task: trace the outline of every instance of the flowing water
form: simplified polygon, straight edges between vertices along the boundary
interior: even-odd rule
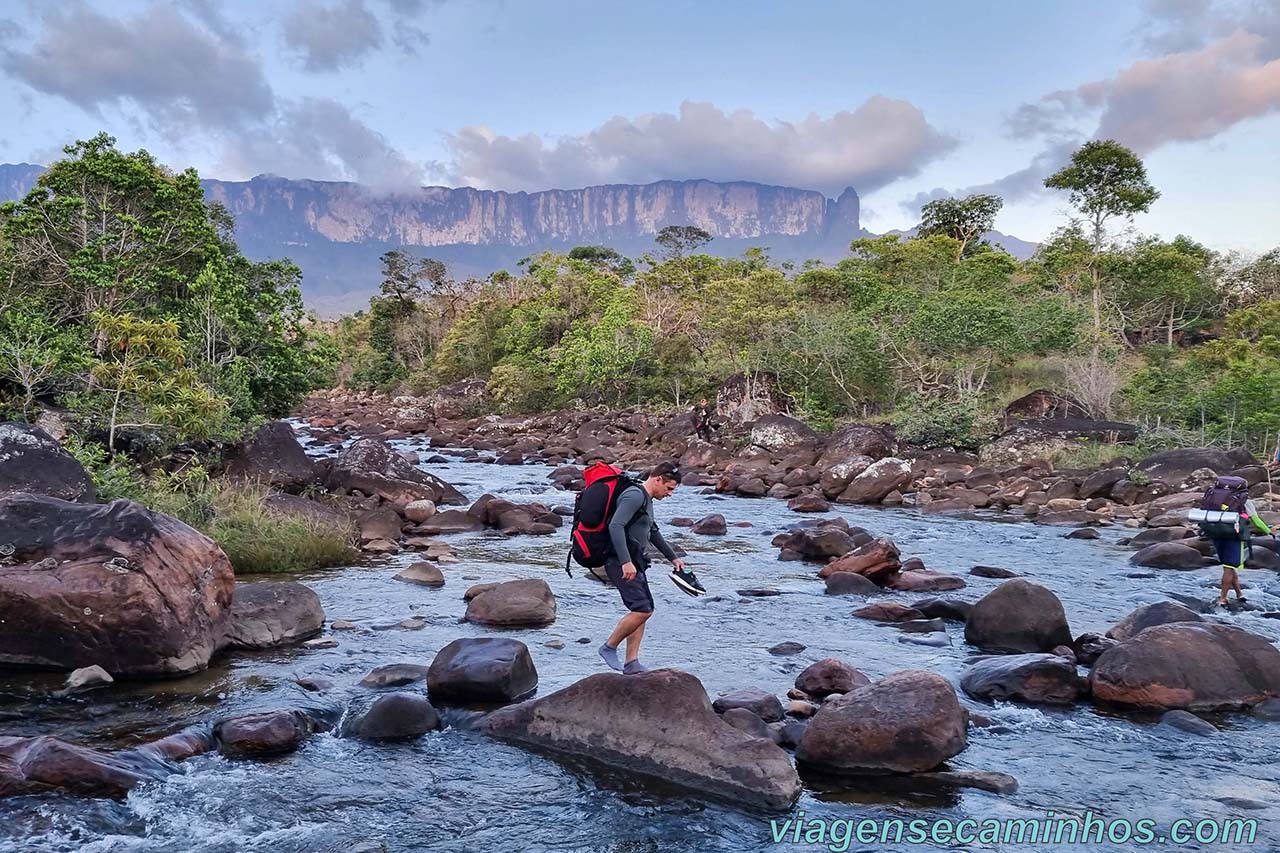
[[[478,712],[445,709],[446,728],[407,744],[377,745],[318,734],[294,754],[272,761],[232,761],[213,754],[190,759],[166,780],[144,784],[120,802],[52,794],[0,800],[0,851],[345,851],[362,849],[464,851],[665,851],[1137,849],[1133,843],[947,845],[845,841],[814,844],[772,838],[771,820],[834,820],[1041,819],[1053,815],[1153,821],[1161,832],[1179,818],[1244,818],[1258,821],[1257,841],[1250,848],[1191,844],[1176,848],[1280,850],[1280,727],[1240,713],[1213,717],[1222,733],[1208,738],[1166,733],[1152,718],[1106,713],[1084,704],[1068,710],[975,702],[962,695],[962,703],[993,718],[996,726],[972,729],[968,748],[950,763],[953,768],[1011,773],[1021,782],[1017,794],[903,790],[879,781],[851,789],[812,779],[790,815],[750,812],[489,740],[469,729]],[[495,633],[463,622],[462,592],[473,583],[529,576],[547,578],[558,597],[558,619],[550,628],[504,632],[531,647],[544,695],[604,668],[595,651],[622,611],[613,591],[576,571],[572,580],[563,573],[564,536],[504,538],[486,532],[449,537],[462,561],[444,566],[447,586],[434,590],[392,580],[414,554],[298,577],[319,594],[328,618],[353,620],[360,630],[332,633],[338,647],[231,655],[197,676],[164,683],[123,683],[76,698],[53,698],[62,678],[52,674],[0,678],[0,734],[52,734],[97,747],[124,747],[224,715],[317,701],[294,684],[298,675],[321,676],[336,681],[338,699],[361,692],[355,683],[374,666],[398,662],[427,663],[451,639]],[[682,548],[712,594],[697,600],[680,593],[656,564],[650,578],[659,606],[646,631],[643,659],[650,667],[674,665],[698,676],[710,694],[756,685],[783,694],[806,664],[829,655],[851,662],[873,678],[906,668],[930,669],[956,682],[973,650],[964,645],[961,626],[949,623],[950,648],[899,643],[899,631],[849,616],[862,599],[826,597],[813,564],[779,562],[771,537],[800,518],[776,500],[712,496],[684,487],[657,507],[667,537]],[[1155,579],[1132,578],[1118,529],[1104,530],[1100,541],[1065,540],[1064,529],[970,518],[931,517],[909,511],[840,506],[835,512],[875,533],[891,534],[905,555],[920,555],[930,569],[965,575],[969,587],[946,595],[974,601],[1000,582],[966,575],[973,564],[1004,565],[1053,590],[1064,602],[1073,633],[1103,631],[1135,607],[1177,593],[1211,600],[1217,572],[1158,572]],[[573,495],[551,488],[544,465],[514,467],[452,462],[428,467],[473,498],[486,491],[515,499],[570,504]],[[674,516],[699,517],[712,511],[751,527],[731,527],[726,537],[701,537],[664,524]],[[1246,572],[1251,599],[1277,608],[1280,585],[1272,573]],[[1245,614],[1214,616],[1278,641],[1280,621]],[[799,656],[776,657],[766,649],[788,639],[808,646]],[[763,587],[782,592],[775,597],[740,597],[734,590]],[[396,626],[413,614],[426,618],[420,631]],[[889,592],[879,600],[910,602],[924,596]]]

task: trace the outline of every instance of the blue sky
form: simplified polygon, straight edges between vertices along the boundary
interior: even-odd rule
[[[47,163],[66,142],[106,129],[126,148],[146,147],[171,166],[195,165],[205,176],[240,180],[265,171],[293,177],[358,180],[386,190],[431,183],[517,190],[676,178],[742,179],[815,188],[833,195],[850,183],[863,195],[865,226],[876,231],[913,226],[920,204],[937,195],[994,190],[1007,199],[996,227],[1026,239],[1042,239],[1066,219],[1065,200],[1040,189],[1041,182],[1082,140],[1116,137],[1141,152],[1162,197],[1136,227],[1168,237],[1183,231],[1220,249],[1260,252],[1280,244],[1280,0],[1136,0],[959,4],[947,2],[587,2],[583,0],[274,0],[268,3],[204,0],[0,1],[0,159]]]

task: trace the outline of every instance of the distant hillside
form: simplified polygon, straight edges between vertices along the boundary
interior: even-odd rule
[[[378,285],[380,255],[392,247],[414,250],[448,262],[455,275],[484,275],[496,269],[512,269],[521,258],[543,250],[564,250],[582,244],[604,244],[632,257],[654,249],[653,237],[667,225],[696,225],[716,237],[707,250],[730,257],[751,246],[766,246],[777,259],[799,261],[814,258],[832,262],[846,256],[850,240],[868,234],[860,226],[859,196],[852,187],[833,200],[819,192],[747,182],[663,181],[642,185],[607,185],[579,189],[513,193],[462,188],[425,187],[394,194],[375,194],[355,183],[285,179],[264,175],[242,182],[204,180],[207,199],[224,204],[236,220],[236,239],[249,257],[256,259],[289,257],[304,270],[304,294],[310,306],[327,315],[362,307]],[[20,164],[0,166],[0,200],[20,198],[34,183],[43,167]],[[1027,256],[1035,245],[997,234],[996,239],[1015,255]]]

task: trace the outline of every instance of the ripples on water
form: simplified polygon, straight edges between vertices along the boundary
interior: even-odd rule
[[[229,761],[212,754],[188,760],[171,778],[139,787],[123,802],[47,795],[0,800],[0,850],[185,852],[378,850],[405,851],[739,851],[826,850],[826,846],[771,842],[768,815],[741,810],[485,739],[466,729],[473,713],[449,710],[451,727],[408,744],[374,745],[319,734],[293,755],[267,762]],[[539,671],[541,696],[603,668],[594,652],[622,612],[614,593],[578,571],[565,577],[563,536],[508,538],[486,533],[451,537],[462,562],[443,566],[448,585],[436,591],[391,579],[414,555],[299,577],[320,594],[328,619],[351,619],[361,630],[331,633],[340,646],[329,650],[283,650],[222,658],[206,673],[172,682],[114,686],[77,699],[49,699],[62,679],[52,674],[0,678],[0,733],[50,733],[95,746],[127,746],[212,717],[315,700],[293,683],[299,674],[330,677],[342,699],[373,666],[397,662],[427,663],[451,639],[495,633],[457,620],[465,610],[460,594],[473,583],[533,575],[549,580],[558,597],[558,622],[546,629],[505,632],[529,644]],[[792,818],[1042,818],[1047,813],[1155,819],[1246,817],[1259,821],[1258,851],[1280,849],[1280,727],[1237,714],[1213,718],[1224,731],[1214,738],[1177,737],[1155,730],[1153,719],[1104,714],[1085,704],[1067,711],[1003,704],[988,706],[961,699],[994,719],[996,731],[975,729],[953,768],[1009,772],[1021,782],[1018,794],[890,792],[885,784],[838,789],[810,780]],[[783,695],[803,666],[827,655],[848,660],[874,678],[909,667],[936,671],[956,682],[971,653],[957,624],[948,626],[954,646],[940,649],[898,643],[898,631],[849,617],[862,599],[826,597],[813,565],[777,562],[771,535],[800,518],[779,501],[705,496],[687,486],[659,505],[659,519],[721,512],[731,522],[750,521],[722,538],[699,537],[664,525],[664,535],[683,548],[712,595],[696,600],[679,593],[656,565],[650,578],[659,606],[647,629],[643,658],[650,667],[673,665],[698,675],[710,694],[759,685]],[[926,516],[905,510],[840,507],[849,522],[892,536],[906,555],[921,555],[930,569],[965,575],[970,587],[948,595],[974,601],[1000,582],[966,575],[976,563],[1009,567],[1054,590],[1064,603],[1073,633],[1103,631],[1136,606],[1175,593],[1211,600],[1218,572],[1159,572],[1154,580],[1127,578],[1129,552],[1112,544],[1125,533],[1111,528],[1097,542],[1066,540],[1061,528]],[[512,467],[454,462],[431,469],[474,498],[485,492],[568,505],[573,495],[549,487],[544,466]],[[1280,585],[1271,573],[1246,572],[1252,600],[1280,608]],[[1274,641],[1280,640],[1280,622],[1244,615],[1225,618]],[[796,657],[773,657],[765,650],[787,639],[809,647]],[[967,849],[945,846],[857,845],[849,850]],[[780,597],[741,598],[733,591],[750,587],[777,588]],[[426,617],[422,631],[395,627],[410,614]],[[908,603],[924,596],[889,592],[880,599]],[[1089,850],[1128,850],[1131,846],[1088,845]],[[970,848],[1017,851],[1029,845]],[[566,643],[560,651],[543,645],[554,638]],[[1041,845],[1038,850],[1087,848]]]

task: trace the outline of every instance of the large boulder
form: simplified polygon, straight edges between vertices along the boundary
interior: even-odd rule
[[[1024,654],[1020,655],[986,657],[965,670],[960,683],[965,693],[974,698],[1012,700],[1033,703],[1058,704],[1071,704],[1081,696],[1088,684],[1077,673],[1074,661],[1054,654]]]
[[[1181,709],[1195,712],[1244,708],[1280,695],[1280,651],[1268,640],[1235,627],[1209,623],[1177,622],[1148,628],[1101,653],[1091,672],[1091,685],[1095,699],[1123,705],[1159,709]]]
[[[1054,593],[1044,587],[1018,577],[1004,583],[975,603],[966,620],[965,635],[966,641],[986,651],[1005,653],[1049,652],[1058,645],[1071,645],[1072,637],[1061,602]]]
[[[752,736],[723,722],[715,713],[701,683],[691,674],[669,669],[661,669],[630,676],[612,673],[595,674],[548,696],[494,712],[485,719],[481,728],[493,735],[589,759],[731,801],[775,809],[789,809],[801,792],[801,783],[788,755],[771,741]]]
[[[750,442],[753,446],[772,452],[790,451],[798,448],[811,446],[817,441],[817,434],[805,423],[789,416],[780,414],[770,414],[756,420],[751,429]]]
[[[808,725],[796,754],[797,761],[822,771],[851,774],[909,773],[930,770],[962,751],[967,745],[967,716],[950,684],[937,674],[921,671],[903,671],[854,690],[826,703]]]
[[[1198,613],[1177,602],[1163,601],[1138,607],[1105,633],[1105,637],[1119,641],[1127,640],[1144,630],[1158,625],[1179,622],[1205,622],[1204,618]]]
[[[755,421],[764,416],[784,412],[787,408],[787,397],[781,390],[776,376],[763,372],[733,374],[718,388],[715,411],[726,421],[742,424]],[[691,425],[687,431],[692,431]]]
[[[275,486],[287,492],[298,492],[319,481],[317,468],[297,440],[291,427],[286,422],[274,421],[263,425],[247,440],[227,451],[224,461],[225,474],[231,477],[241,478]]]
[[[368,495],[376,495],[391,504],[403,508],[418,500],[430,500],[439,505],[465,505],[468,501],[458,490],[446,482],[413,466],[384,442],[376,439],[361,439],[345,449],[334,461],[325,483],[331,490],[346,492],[357,490]]]
[[[846,460],[856,457],[870,457],[873,461],[890,456],[897,450],[897,441],[890,430],[880,427],[854,424],[842,428],[831,434],[827,439],[823,450],[817,462],[818,467],[825,470]]]
[[[1171,486],[1179,485],[1198,470],[1207,468],[1219,474],[1228,474],[1238,466],[1226,452],[1210,448],[1183,448],[1159,452],[1144,459],[1136,465],[1135,469],[1144,473],[1148,478],[1166,483]]]
[[[96,492],[91,477],[77,459],[65,450],[42,429],[28,424],[13,422],[0,423],[0,497],[18,493],[42,494],[70,501],[95,502]]]
[[[513,702],[535,691],[538,681],[538,675],[527,646],[517,640],[505,638],[460,638],[451,642],[438,652],[427,673],[428,693],[436,701],[469,702]]]
[[[232,601],[230,622],[224,642],[225,647],[239,649],[266,649],[300,642],[319,633],[323,627],[325,615],[317,594],[307,586],[294,582],[258,582],[236,584]]]
[[[465,619],[473,623],[497,627],[542,627],[554,623],[556,614],[556,600],[548,584],[543,579],[519,579],[498,584],[471,599],[466,609]]]
[[[892,492],[907,484],[912,479],[912,466],[909,461],[892,457],[888,457],[876,461],[851,480],[843,492],[838,497],[838,501],[846,503],[878,503]]]
[[[18,494],[0,500],[0,546],[13,549],[7,564],[0,564],[0,666],[72,669],[98,664],[114,676],[176,676],[204,669],[226,635],[233,597],[234,575],[226,555],[208,538],[174,518],[150,511],[137,503],[121,500],[105,505],[86,505],[43,496]]]
[[[1179,570],[1196,570],[1212,562],[1196,549],[1177,541],[1168,541],[1148,545],[1132,555],[1129,562],[1134,565],[1150,568],[1157,568]]]

